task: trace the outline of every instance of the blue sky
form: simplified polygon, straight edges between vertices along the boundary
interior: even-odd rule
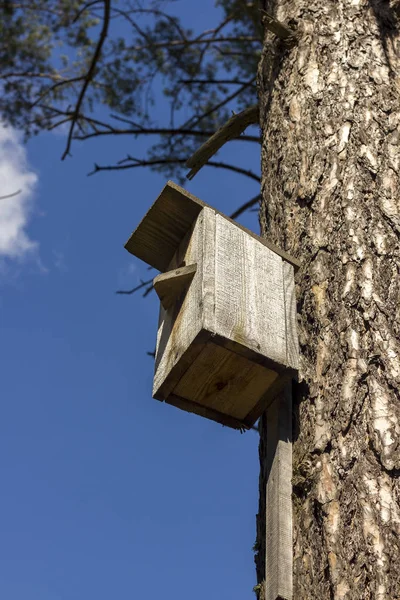
[[[152,597],[160,592],[165,599],[217,600],[254,598],[255,576],[253,552],[258,495],[258,435],[251,431],[243,435],[151,399],[153,360],[145,352],[154,348],[158,311],[157,296],[117,296],[114,291],[131,287],[150,275],[145,265],[124,251],[123,244],[164,185],[165,177],[144,169],[86,177],[95,160],[100,163],[116,161],[129,151],[138,155],[143,148],[141,140],[97,140],[73,145],[73,157],[61,163],[65,137],[46,133],[23,145],[16,132],[0,128],[0,184],[3,195],[21,188],[23,192],[12,200],[0,200],[0,320],[1,336],[0,501],[0,597],[9,600],[102,600]],[[228,213],[257,193],[257,182],[205,168],[185,187],[202,199]],[[258,170],[258,151],[246,143],[232,143],[224,155],[239,164]],[[242,222],[258,232],[255,213],[243,216]],[[179,2],[185,12],[189,3]]]

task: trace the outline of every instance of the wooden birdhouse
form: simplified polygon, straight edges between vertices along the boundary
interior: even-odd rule
[[[154,280],[154,287],[160,299],[160,311],[154,374],[153,397],[182,409],[235,428],[250,428],[282,387],[295,373],[298,366],[298,346],[296,330],[296,308],[294,290],[294,269],[298,263],[287,254],[206,204],[172,182],[168,182],[125,246],[127,250],[161,272]]]

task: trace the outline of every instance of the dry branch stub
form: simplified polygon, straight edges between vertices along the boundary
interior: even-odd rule
[[[298,349],[294,292],[294,272],[298,265],[297,261],[172,182],[168,182],[125,246],[127,250],[163,273],[155,278],[154,286],[160,298],[160,312],[156,354],[153,397],[182,409],[237,429],[250,428],[298,368]]]

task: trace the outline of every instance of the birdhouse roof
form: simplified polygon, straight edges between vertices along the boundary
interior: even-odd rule
[[[204,207],[208,207],[220,214],[279,255],[293,265],[295,269],[299,267],[300,263],[283,251],[221,213],[196,197],[172,181],[168,181],[157,199],[126,243],[125,248],[131,253],[161,272],[168,270],[168,266],[179,245],[193,224]]]

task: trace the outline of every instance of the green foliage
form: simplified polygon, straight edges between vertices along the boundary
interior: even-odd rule
[[[166,156],[178,161],[155,165],[170,175],[199,144],[203,132],[205,137],[217,129],[231,114],[232,109],[241,109],[256,102],[255,76],[261,45],[260,16],[256,6],[243,0],[216,0],[221,20],[205,32],[196,32],[184,26],[171,10],[179,11],[179,4],[160,1],[142,3],[138,0],[17,0],[0,1],[0,47],[1,81],[0,114],[4,120],[24,131],[27,136],[68,123],[71,140],[123,132],[137,135],[149,135],[148,130],[158,129],[157,138],[146,159],[154,161]],[[159,123],[156,117],[158,102],[169,102],[169,121]],[[121,121],[110,115],[124,119],[128,127],[120,128]]]

